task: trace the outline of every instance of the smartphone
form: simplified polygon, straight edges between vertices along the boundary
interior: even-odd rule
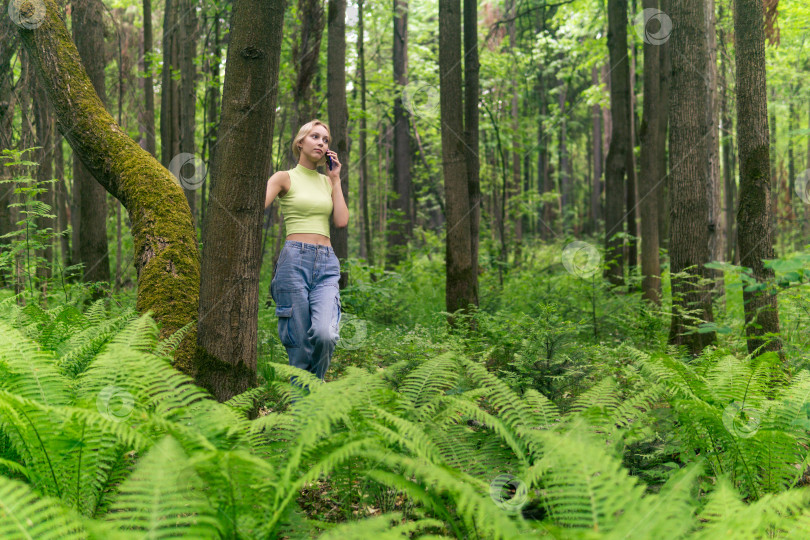
[[[330,155],[327,154],[326,157],[326,162],[329,170],[332,170],[332,163]]]

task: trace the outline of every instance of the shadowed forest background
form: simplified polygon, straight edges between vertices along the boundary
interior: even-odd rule
[[[0,538],[716,538],[806,538],[810,532],[810,94],[810,6],[798,0],[389,0],[204,0],[2,0],[0,15]],[[264,210],[266,183],[274,172],[295,167],[290,145],[300,126],[316,117],[329,125],[350,217],[348,228],[331,228],[330,240],[341,263],[341,335],[324,383],[288,365],[268,287],[286,235],[278,201]],[[311,384],[311,393],[292,404],[291,374]]]

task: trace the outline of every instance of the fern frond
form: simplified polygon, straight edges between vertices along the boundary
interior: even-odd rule
[[[485,538],[500,539],[515,539],[522,538],[520,529],[507,513],[496,507],[492,500],[481,495],[486,490],[486,484],[475,480],[471,477],[418,460],[390,453],[383,453],[379,451],[370,451],[368,457],[388,466],[392,470],[401,470],[405,478],[415,477],[418,482],[439,493],[443,493],[452,498],[457,512],[468,531],[475,530]],[[404,489],[409,496],[413,495],[408,489],[408,485],[403,483],[400,489]],[[385,477],[378,476],[381,481]]]
[[[426,361],[408,374],[398,390],[418,409],[435,397],[444,394],[446,390],[454,387],[459,379],[458,366],[452,353],[445,353],[437,357]]]
[[[103,521],[116,524],[120,529],[136,531],[145,537],[164,538],[219,538],[220,525],[215,517],[215,511],[202,494],[194,489],[193,471],[183,466],[188,457],[171,437],[164,437],[141,459],[132,474],[119,488],[119,494]]]
[[[157,356],[171,356],[185,337],[196,325],[196,321],[192,321],[174,332],[171,336],[161,341],[155,349],[153,353]]]
[[[0,383],[1,389],[28,399],[36,400],[44,404],[55,405],[65,405],[71,401],[67,380],[54,368],[54,359],[51,353],[41,350],[37,344],[26,337],[18,330],[0,320],[0,372],[4,375]]]
[[[563,434],[543,431],[538,435],[546,441],[544,457],[530,467],[525,478],[530,486],[538,482],[542,486],[545,499],[545,505],[555,522],[563,526],[609,531],[618,525],[621,514],[635,512],[641,501],[644,488],[621,466],[621,462],[606,451],[605,447],[581,430],[571,430]]]
[[[64,507],[61,501],[47,497],[38,497],[26,484],[0,476],[0,538],[11,540],[27,540],[35,538],[39,540],[81,540],[87,537],[79,519],[69,508]]]
[[[230,407],[235,411],[244,415],[254,406],[256,400],[266,393],[266,389],[263,387],[256,387],[243,392],[224,402],[223,405]]]
[[[551,429],[552,425],[560,420],[560,413],[556,405],[544,395],[533,389],[527,389],[524,396],[529,405],[531,406],[536,418],[539,418],[541,421],[539,425],[544,429]]]

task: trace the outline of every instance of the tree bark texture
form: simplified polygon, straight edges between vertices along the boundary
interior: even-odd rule
[[[388,252],[386,256],[386,266],[391,269],[405,258],[408,242],[412,235],[412,224],[410,220],[411,183],[410,168],[411,161],[410,144],[410,123],[403,99],[403,92],[407,90],[408,78],[408,0],[393,0],[393,65],[394,83],[396,87],[393,112],[394,118],[393,132],[394,152],[393,166],[394,187],[397,197],[392,203],[395,214],[387,235]],[[411,91],[407,98],[413,103],[420,91]]]
[[[478,304],[478,263],[480,218],[481,210],[480,205],[482,200],[479,175],[480,168],[479,153],[479,69],[480,69],[477,38],[477,2],[473,0],[464,0],[463,6],[464,32],[464,67],[465,71],[464,84],[464,103],[465,117],[464,122],[466,147],[468,152],[467,163],[467,180],[470,211],[470,231],[472,274],[477,277],[473,283],[474,289],[473,296]]]
[[[94,175],[85,167],[83,159],[74,159],[74,178],[78,186],[79,196],[78,237],[80,262],[84,263],[83,278],[85,282],[111,281],[106,225],[107,213],[107,200],[105,190]],[[103,17],[104,9],[99,0],[78,0],[73,3],[72,17],[74,42],[92,84],[103,105],[106,106],[106,95],[104,73],[105,62],[104,55]],[[95,291],[92,298],[97,298],[102,291]]]
[[[451,313],[460,310],[467,311],[469,304],[478,304],[475,295],[477,276],[472,273],[470,230],[470,209],[463,124],[461,48],[461,16],[459,0],[439,0],[439,41],[440,97],[443,169],[446,204],[446,310]],[[449,322],[454,323],[452,316]]]
[[[764,267],[763,259],[774,258],[771,218],[773,211],[771,195],[769,133],[768,127],[764,16],[761,2],[757,0],[736,0],[734,10],[734,24],[736,43],[738,151],[740,163],[740,186],[737,218],[738,228],[738,247],[741,265],[752,269],[754,277],[759,281],[773,279],[773,271]],[[743,291],[748,353],[753,353],[763,345],[763,350],[779,350],[781,346],[777,338],[767,342],[766,335],[776,333],[780,330],[776,296],[757,291],[747,292]]]
[[[328,23],[327,80],[329,128],[332,138],[328,147],[337,153],[341,163],[340,181],[344,200],[349,206],[349,175],[351,163],[348,130],[348,109],[346,91],[346,51],[345,26],[346,0],[329,0],[327,17]],[[344,261],[348,256],[348,227],[336,228],[330,219],[330,241],[338,258]],[[348,274],[342,269],[339,284],[341,289],[348,285]]]
[[[259,266],[264,195],[270,163],[270,147],[274,124],[284,7],[284,0],[237,0],[233,8],[222,102],[222,114],[215,157],[211,172],[213,178],[204,228],[197,343],[202,354],[198,383],[209,390],[221,402],[252,387],[256,381],[257,359]]]
[[[659,186],[664,182],[666,174],[664,169],[665,131],[660,128],[661,123],[666,124],[668,111],[664,107],[661,98],[661,44],[646,41],[643,46],[644,64],[643,86],[643,116],[640,130],[641,150],[640,162],[641,172],[639,180],[639,202],[641,218],[641,247],[642,285],[643,297],[657,305],[661,305],[661,293],[658,222],[659,202]],[[643,0],[643,9],[658,9],[658,0]]]
[[[627,0],[608,0],[608,17],[609,25],[607,38],[610,62],[610,84],[612,131],[609,149],[606,160],[605,179],[606,206],[605,211],[605,260],[606,264],[605,277],[614,285],[624,284],[623,269],[623,240],[614,236],[623,232],[624,217],[625,179],[627,168],[631,126],[629,61],[627,43]]]
[[[672,90],[670,96],[670,175],[671,179],[670,264],[672,276],[673,306],[669,340],[671,344],[684,345],[695,355],[715,339],[715,333],[685,333],[703,321],[709,322],[713,320],[711,297],[708,286],[699,281],[709,276],[704,266],[709,260],[708,230],[709,204],[707,191],[708,179],[708,143],[707,86],[704,78],[708,59],[704,0],[686,0],[673,3],[671,16],[673,28],[670,43],[672,55]],[[674,275],[683,272],[688,275],[678,277]]]

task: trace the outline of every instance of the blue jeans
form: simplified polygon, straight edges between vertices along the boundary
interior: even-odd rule
[[[323,380],[339,337],[338,331],[341,312],[339,289],[340,265],[333,247],[287,240],[280,254],[271,283],[271,295],[276,305],[279,337],[287,352],[290,365],[308,371]],[[302,388],[296,381],[297,377],[291,377],[291,383]]]

